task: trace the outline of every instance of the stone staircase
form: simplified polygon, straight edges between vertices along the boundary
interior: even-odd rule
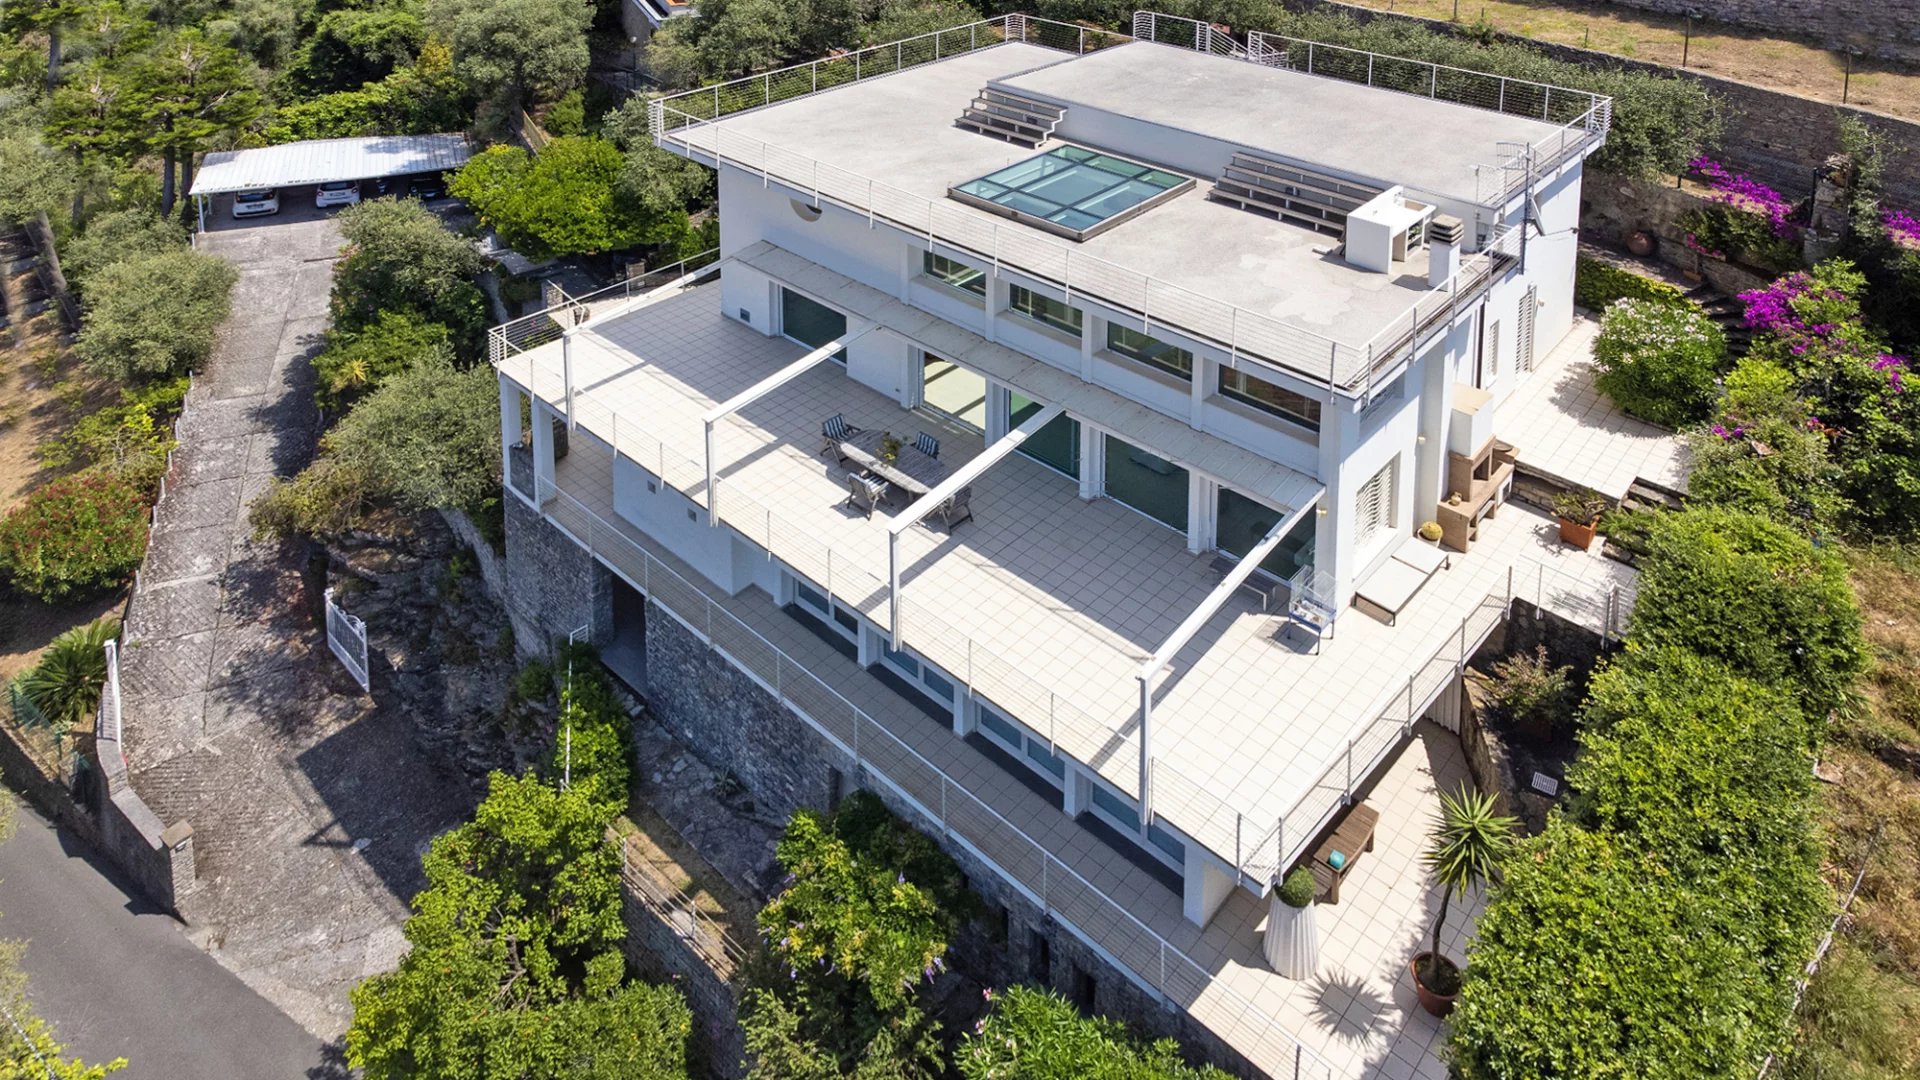
[[[955,123],[961,127],[1031,148],[1037,148],[1047,140],[1065,113],[1062,107],[1008,92],[990,86],[982,89]]]
[[[1720,326],[1726,337],[1731,353],[1736,357],[1746,355],[1752,340],[1752,330],[1745,324],[1743,304],[1735,298],[1727,297],[1709,284],[1703,283],[1685,293],[1686,299],[1698,304],[1713,321]]]
[[[1347,214],[1376,196],[1384,189],[1340,179],[1304,166],[1248,152],[1237,152],[1208,195],[1210,199],[1319,231],[1333,237],[1343,237]]]

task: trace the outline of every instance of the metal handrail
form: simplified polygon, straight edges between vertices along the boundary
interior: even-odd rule
[[[1239,1015],[1224,1017],[1221,1028],[1199,1011],[1191,1014],[1217,1031],[1252,1030],[1255,1037],[1278,1036],[1284,1056],[1291,1057],[1293,1077],[1334,1077],[1332,1066],[1234,988],[1213,978],[1207,969],[1105,893],[851,701],[672,568],[547,479],[539,480],[539,501],[531,506],[707,645],[717,651],[854,760],[855,773],[871,772],[951,837],[966,845],[1068,928],[1123,966],[1154,993],[1201,1002],[1197,988],[1210,987],[1232,1001]],[[1152,942],[1153,965],[1120,960],[1120,954],[1139,951],[1116,934],[1096,940],[1093,929],[1055,901],[1066,904],[1091,900],[1099,917]],[[999,837],[968,837],[969,818],[987,821],[1026,848],[997,856]],[[1039,874],[1021,874],[1006,854],[1038,856]],[[882,738],[888,771],[878,769],[870,742],[863,749],[863,739]],[[935,790],[917,793],[907,788],[913,771],[923,771]],[[851,723],[842,727],[813,714],[826,708],[843,711]],[[604,554],[595,541],[602,537],[619,543],[618,554]],[[765,659],[761,666],[748,661],[749,652]],[[805,687],[804,697],[796,697],[795,678]],[[682,601],[695,610],[676,610],[674,600]]]
[[[507,357],[558,339],[567,329],[585,322],[590,315],[592,305],[612,299],[617,292],[621,300],[634,300],[637,296],[711,266],[719,261],[719,250],[717,246],[664,267],[652,269],[579,296],[569,296],[562,291],[562,302],[491,327],[488,332],[489,363],[497,364]]]

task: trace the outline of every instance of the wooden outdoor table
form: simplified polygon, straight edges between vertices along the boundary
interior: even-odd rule
[[[939,461],[920,452],[909,439],[902,438],[901,448],[895,461],[888,463],[880,459],[880,443],[887,433],[880,431],[863,431],[852,438],[839,443],[841,455],[872,474],[913,496],[926,495],[949,475],[949,470]]]
[[[1349,808],[1330,836],[1315,851],[1309,867],[1320,893],[1330,905],[1339,903],[1340,887],[1344,878],[1356,865],[1362,852],[1373,850],[1379,814],[1363,802]],[[1337,849],[1345,855],[1343,866],[1335,871],[1327,858]]]

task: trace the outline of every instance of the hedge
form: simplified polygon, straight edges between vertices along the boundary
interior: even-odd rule
[[[97,471],[55,481],[34,491],[0,521],[0,575],[21,592],[47,603],[59,603],[99,594],[126,581],[141,564],[148,536],[148,513],[144,495],[125,479],[107,472]]]
[[[1671,645],[1724,661],[1737,675],[1779,685],[1800,696],[1806,711],[1817,719],[1850,703],[1853,683],[1866,668],[1867,654],[1860,627],[1860,616],[1843,561],[1832,550],[1819,548],[1786,526],[1734,510],[1699,509],[1656,517],[1649,535],[1650,554],[1642,560],[1638,598],[1630,621],[1630,637],[1644,647]]]
[[[1575,289],[1574,298],[1577,305],[1595,313],[1600,313],[1617,300],[1634,299],[1664,303],[1693,304],[1681,289],[1666,282],[1629,271],[1592,257],[1581,255],[1576,258]]]

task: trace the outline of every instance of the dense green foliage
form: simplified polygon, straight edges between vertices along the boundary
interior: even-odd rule
[[[452,48],[455,71],[477,97],[506,99],[524,107],[538,100],[551,100],[583,83],[590,59],[586,34],[595,12],[588,0],[427,0],[426,21]]]
[[[1226,1074],[1210,1067],[1194,1068],[1182,1060],[1178,1045],[1168,1038],[1145,1044],[1131,1036],[1123,1025],[1111,1019],[1082,1016],[1070,1003],[1051,992],[1016,985],[992,996],[991,1008],[980,1027],[959,1049],[956,1062],[960,1075],[968,1080],[1020,1077],[1024,1080],[1225,1080]]]
[[[394,311],[422,323],[437,323],[447,328],[458,356],[475,356],[487,320],[484,298],[474,280],[484,267],[484,260],[472,244],[447,229],[440,219],[412,199],[373,199],[341,211],[338,221],[347,246],[336,267],[331,307],[335,328],[352,333],[376,324],[384,312]]]
[[[93,274],[82,328],[74,347],[95,371],[113,378],[179,374],[207,359],[217,327],[226,318],[237,273],[226,260],[184,248],[113,263]]]
[[[360,329],[336,329],[328,332],[326,349],[311,360],[318,384],[317,397],[323,408],[340,408],[382,385],[386,380],[432,358],[451,355],[448,328],[438,323],[424,321],[414,311],[382,310],[371,323]]]
[[[577,1076],[653,1080],[686,1075],[685,1045],[692,1021],[684,1001],[673,990],[625,981],[620,910],[620,856],[607,842],[608,810],[580,791],[561,792],[537,779],[496,773],[473,820],[436,839],[423,862],[429,886],[415,897],[405,933],[411,949],[394,972],[372,977],[352,992],[355,1016],[347,1035],[347,1059],[371,1080],[442,1076],[513,1080],[531,1076]]]
[[[40,717],[57,735],[86,724],[100,704],[100,696],[108,675],[104,649],[106,643],[119,637],[121,626],[118,618],[106,617],[65,631],[53,638],[32,668],[17,678],[16,685],[38,711]]]
[[[1724,662],[1738,675],[1790,688],[1810,715],[1819,719],[1850,704],[1853,683],[1867,665],[1859,612],[1839,555],[1817,547],[1785,526],[1739,512],[1698,510],[1656,518],[1650,537],[1651,555],[1642,561],[1638,598],[1631,619],[1631,637],[1640,647],[1681,647]]]
[[[465,128],[471,116],[466,87],[452,72],[452,55],[445,45],[429,39],[412,62],[373,82],[284,104],[276,108],[262,135],[270,143],[379,134],[424,134]]]
[[[555,139],[536,155],[514,146],[495,146],[477,156],[452,177],[450,191],[467,202],[483,222],[495,228],[507,244],[528,257],[543,258],[566,254],[603,252],[644,245],[675,245],[691,231],[684,206],[689,186],[698,191],[701,181],[687,178],[677,190],[670,184],[654,199],[652,189],[631,182],[635,170],[616,145],[599,137],[575,136]],[[684,170],[676,169],[669,175],[684,176]]]
[[[859,791],[831,816],[802,810],[790,820],[777,851],[788,876],[786,888],[758,914],[765,949],[750,968],[750,989],[742,1015],[755,1077],[936,1077],[941,1071],[936,1025],[921,1005],[920,994],[942,968],[949,938],[974,903],[955,864],[927,838],[893,816],[873,794]]]
[[[549,779],[603,807],[610,817],[624,809],[628,794],[634,753],[631,722],[590,649],[572,646],[559,671],[561,690],[555,737],[546,768]]]
[[[413,61],[428,39],[428,26],[417,11],[408,6],[342,7],[322,13],[301,44],[300,53],[288,69],[285,76],[311,92],[351,91],[367,83],[378,82]]]
[[[1659,302],[1680,303],[1685,301],[1685,293],[1676,286],[1624,269],[1585,255],[1579,255],[1576,259],[1574,303],[1595,313],[1602,312],[1617,300],[1632,299]]]
[[[366,396],[323,438],[318,459],[291,480],[278,481],[254,500],[249,515],[257,534],[282,536],[297,533],[328,535],[341,533],[376,505],[408,512],[472,507],[498,491],[500,459],[497,388],[491,369],[483,366],[458,371],[438,350],[421,357]]]
[[[1678,427],[1704,418],[1713,404],[1717,377],[1727,358],[1727,343],[1722,329],[1695,306],[1662,301],[1622,299],[1607,307],[1593,349],[1596,387],[1629,414],[1668,427]]]
[[[1830,455],[1831,436],[1811,415],[1806,402],[1798,396],[1791,373],[1759,357],[1747,357],[1726,375],[1718,406],[1720,421],[1691,429],[1686,435],[1692,457],[1688,496],[1697,505],[1736,509],[1773,520],[1814,538],[1831,533],[1847,513],[1847,500],[1838,492],[1842,474]]]
[[[189,383],[186,376],[123,388],[118,403],[93,410],[80,418],[66,434],[40,446],[41,465],[53,470],[80,468],[102,471],[120,477],[140,491],[152,491],[165,471],[168,455],[176,445],[171,428],[173,418],[179,414]]]
[[[148,207],[100,212],[88,220],[83,231],[61,246],[60,255],[63,271],[74,288],[84,295],[88,283],[95,273],[117,263],[180,250],[187,246],[187,234],[175,223],[168,222]]]
[[[21,592],[45,602],[57,603],[86,598],[116,587],[130,577],[143,558],[147,539],[148,512],[145,494],[112,473],[94,471],[52,482],[34,490],[0,520],[0,577]]]
[[[1857,116],[1845,115],[1839,119],[1842,147],[1855,166],[1848,235],[1843,240],[1843,253],[1856,264],[1869,284],[1861,303],[1872,323],[1884,330],[1898,348],[1910,354],[1920,351],[1920,244],[1910,235],[1902,239],[1889,226],[1883,195],[1888,161],[1882,133]]]

